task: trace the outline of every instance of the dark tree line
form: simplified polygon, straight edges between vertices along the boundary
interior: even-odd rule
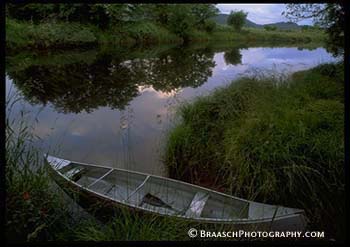
[[[210,18],[218,14],[218,10],[214,4],[79,4],[6,4],[6,12],[7,16],[13,18],[21,20],[31,21],[36,23],[46,21],[61,21],[87,23],[96,25],[100,28],[104,29],[125,23],[145,21],[151,21],[166,27],[171,31],[183,37],[194,28],[196,28],[207,31],[212,31],[215,26],[215,22]]]

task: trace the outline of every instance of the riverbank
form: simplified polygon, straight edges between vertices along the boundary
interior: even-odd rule
[[[84,24],[72,22],[44,22],[36,24],[26,21],[22,21],[6,18],[6,46],[9,51],[28,49],[67,48],[87,47],[108,45],[125,46],[163,44],[181,44],[185,42],[184,39],[169,30],[165,27],[151,22],[138,22],[130,24],[125,24],[111,29],[103,30],[91,24]],[[246,28],[240,32],[236,32],[230,27],[218,25],[210,32],[195,29],[189,33],[187,42],[212,41],[260,42],[283,42],[287,44],[294,43],[300,44],[314,42],[323,42],[325,35],[320,31],[303,31],[299,30],[291,31],[269,31],[251,28]]]
[[[325,64],[312,69],[295,73],[286,81],[282,82],[275,78],[243,78],[233,82],[230,86],[218,90],[211,95],[198,98],[194,102],[185,104],[179,108],[179,118],[174,128],[170,131],[166,145],[165,160],[172,177],[224,191],[243,198],[291,207],[304,208],[310,221],[309,228],[326,231],[327,236],[343,238],[345,233],[344,204],[345,193],[344,189],[345,183],[343,166],[344,158],[344,87],[344,70],[341,64]]]

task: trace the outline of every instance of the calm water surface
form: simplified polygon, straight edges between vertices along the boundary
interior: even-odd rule
[[[23,108],[28,111],[34,124],[33,132],[40,138],[34,144],[46,152],[48,151],[66,159],[123,168],[160,175],[167,176],[166,168],[162,164],[165,137],[168,129],[174,124],[174,109],[183,102],[190,101],[198,96],[207,94],[216,88],[229,84],[232,80],[244,75],[274,74],[276,76],[313,67],[321,63],[336,61],[324,48],[306,49],[291,47],[238,47],[231,44],[223,47],[208,46],[200,47],[158,47],[154,49],[119,50],[115,48],[100,50],[53,52],[42,54],[26,52],[6,57],[6,90],[8,95],[18,92],[25,98],[13,108],[11,115],[15,115]]]

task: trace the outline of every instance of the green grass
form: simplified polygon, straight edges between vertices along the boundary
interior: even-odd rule
[[[69,22],[45,22],[38,24],[34,24],[13,19],[7,17],[6,22],[6,45],[9,50],[26,49],[34,48],[41,49],[45,49],[50,47],[61,48],[67,48],[97,45],[113,44],[117,46],[121,45],[126,46],[158,44],[163,43],[183,43],[182,39],[164,27],[152,22],[140,22],[128,23],[105,30],[100,29],[96,26]],[[207,41],[265,42],[290,44],[291,43],[300,44],[315,43],[313,42],[322,43],[325,38],[325,34],[319,31],[310,30],[306,31],[297,30],[293,31],[267,31],[262,29],[246,28],[239,32],[228,26],[222,25],[219,25],[210,33],[196,29],[190,30],[188,39],[191,43]]]
[[[256,41],[266,41],[280,43],[282,42],[287,43],[297,43],[324,42],[326,35],[320,31],[316,31],[310,30],[306,31],[296,30],[291,31],[283,30],[267,31],[263,29],[251,28],[245,28],[240,32],[235,31],[233,28],[226,25],[219,25],[211,37],[212,40],[240,41],[245,41],[249,42]]]
[[[344,74],[342,65],[325,64],[310,70],[295,73],[286,81],[282,82],[275,78],[242,78],[208,96],[198,98],[192,103],[185,104],[179,108],[179,118],[175,127],[170,131],[166,146],[165,161],[172,176],[187,181],[223,188],[234,195],[249,199],[292,207],[304,208],[310,221],[309,228],[314,229],[325,230],[328,236],[344,238],[345,186],[343,165],[344,159],[344,109],[343,94]]]
[[[187,233],[188,229],[190,229],[190,224],[186,222],[170,218],[162,218],[154,216],[141,216],[132,214],[128,211],[122,210],[120,216],[116,219],[103,224],[97,224],[96,221],[87,220],[78,226],[74,233],[74,239],[84,241],[132,241],[137,240],[144,241],[177,240],[189,240]]]
[[[6,103],[7,116],[6,114],[6,166],[5,170],[6,174],[6,213],[5,217],[6,221],[6,236],[9,241],[25,241],[49,239],[53,239],[55,234],[51,234],[66,228],[69,223],[68,212],[63,200],[55,190],[50,191],[51,185],[42,162],[42,157],[38,151],[32,147],[32,142],[37,138],[33,135],[25,111],[21,111],[20,116],[11,116],[12,108],[20,99],[13,95]]]

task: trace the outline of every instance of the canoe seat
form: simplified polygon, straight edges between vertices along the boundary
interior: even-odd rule
[[[201,192],[197,192],[192,200],[190,205],[186,212],[185,211],[185,216],[191,217],[200,217],[206,203],[209,198],[209,194],[207,193]]]

